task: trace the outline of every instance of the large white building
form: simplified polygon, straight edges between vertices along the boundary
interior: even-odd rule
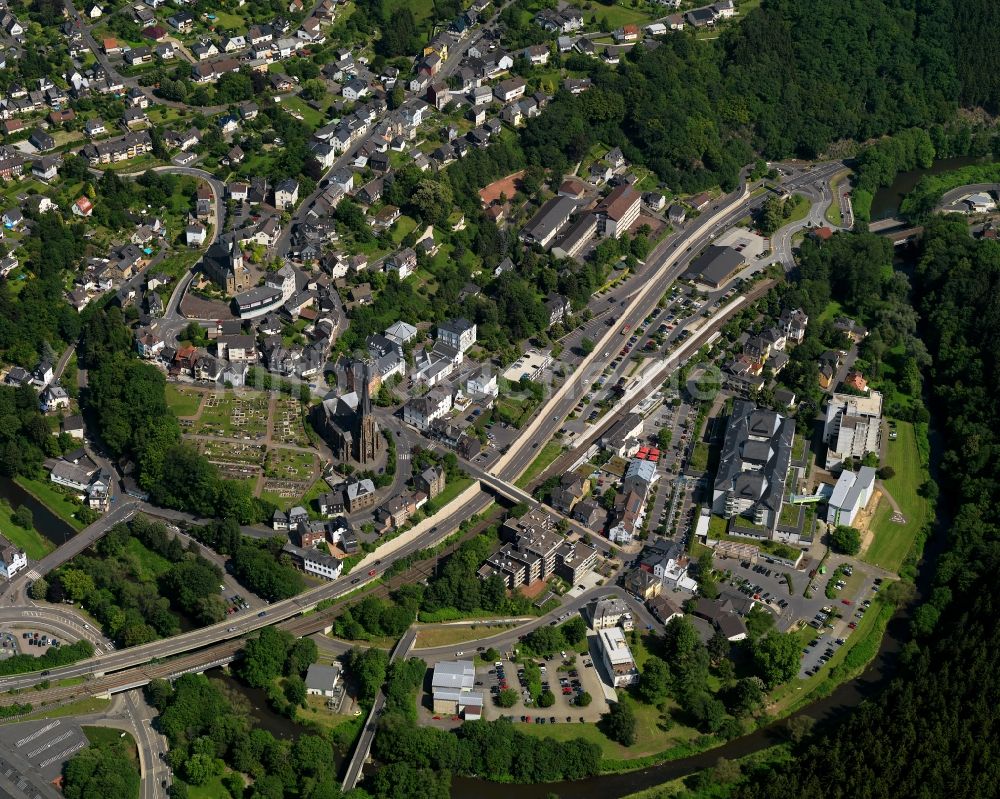
[[[882,393],[872,390],[868,396],[858,396],[834,393],[826,409],[823,437],[829,448],[826,460],[826,468],[831,469],[851,458],[863,458],[867,452],[879,452],[882,405]]]
[[[624,631],[617,627],[610,627],[599,631],[599,641],[603,663],[616,688],[635,684],[638,680],[639,675],[631,652],[625,639]]]
[[[826,520],[828,524],[851,526],[858,512],[867,506],[873,492],[876,473],[874,468],[862,466],[856,473],[845,469],[838,479],[828,503]]]
[[[473,690],[475,681],[475,669],[472,661],[461,660],[450,662],[440,662],[434,666],[432,681],[433,709],[434,713],[461,715],[468,720],[481,718],[484,698],[482,692]]]

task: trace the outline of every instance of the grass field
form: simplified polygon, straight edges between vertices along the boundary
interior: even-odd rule
[[[5,535],[13,544],[21,549],[33,560],[38,560],[55,549],[55,544],[46,538],[34,528],[29,530],[19,526],[12,521],[13,510],[9,504],[4,502],[0,504],[0,527]]]
[[[628,748],[608,739],[595,723],[559,723],[555,725],[543,725],[530,724],[518,725],[518,729],[527,734],[564,741],[580,738],[599,745],[603,758],[610,760],[627,760],[650,756],[670,749],[675,746],[688,744],[700,735],[696,729],[676,724],[667,733],[661,727],[662,718],[658,708],[634,702],[637,725],[636,743]]]
[[[484,631],[479,623],[470,625],[454,625],[445,627],[419,628],[414,648],[431,648],[462,643],[483,637]],[[507,627],[511,625],[503,625]]]
[[[833,225],[839,226],[843,223],[843,219],[837,199],[839,195],[839,187],[847,178],[850,172],[846,171],[834,176],[830,181],[831,192],[834,198],[830,205],[825,212],[825,217],[827,221]]]
[[[456,497],[470,486],[474,481],[468,477],[462,477],[456,480],[450,480],[442,492],[432,500],[429,500],[425,509],[428,515],[444,507],[448,504]]]
[[[561,453],[562,449],[561,445],[553,441],[549,441],[544,446],[536,457],[517,481],[516,485],[521,488],[525,488],[535,477],[543,472]]]
[[[188,787],[185,795],[191,799],[220,799],[224,797],[230,797],[231,795],[222,784],[220,776],[214,776],[201,785],[197,786],[184,784]]]
[[[603,30],[609,32],[626,24],[633,23],[642,25],[652,18],[650,14],[643,10],[632,8],[619,0],[616,4],[608,6],[601,4],[594,4],[588,9],[586,4],[578,1],[573,3],[583,11],[585,24],[589,24],[592,16],[596,16],[599,27]]]
[[[390,11],[403,8],[407,8],[411,11],[418,26],[420,26],[431,18],[434,12],[434,4],[433,0],[391,0],[386,5]]]
[[[140,580],[153,580],[170,569],[172,564],[160,555],[148,549],[137,538],[129,538],[127,549],[128,553],[136,558],[139,564],[141,572]]]
[[[188,389],[181,388],[172,383],[167,383],[166,388],[166,399],[168,405],[175,415],[180,417],[193,416],[196,414],[201,402],[201,393]]]
[[[897,426],[898,440],[887,442],[886,464],[895,470],[895,475],[883,483],[898,504],[906,520],[905,525],[891,522],[892,508],[885,496],[881,500],[872,523],[873,538],[871,544],[862,556],[863,560],[893,571],[898,571],[912,547],[914,539],[927,521],[930,510],[926,499],[919,495],[918,491],[925,478],[925,474],[916,440],[916,433],[911,423],[898,422]]]
[[[707,470],[709,459],[709,447],[707,443],[703,441],[697,441],[691,455],[690,464],[690,468],[694,470],[703,472]]]
[[[90,743],[95,744],[110,744],[120,739],[125,744],[130,754],[130,758],[134,764],[138,765],[138,753],[136,743],[134,737],[128,732],[109,727],[89,726],[83,726],[82,731]]]
[[[817,319],[817,323],[832,320],[842,314],[842,308],[838,302],[831,300]]]
[[[82,529],[86,526],[74,516],[80,505],[56,486],[47,480],[40,480],[19,476],[15,478],[15,482],[27,491],[77,531]]]
[[[19,720],[36,720],[58,718],[101,712],[109,708],[111,703],[110,699],[88,697],[61,706],[47,709],[38,710]]]
[[[314,129],[320,126],[324,118],[324,114],[312,107],[299,97],[289,97],[282,100],[280,106],[300,116],[302,121],[309,126]]]

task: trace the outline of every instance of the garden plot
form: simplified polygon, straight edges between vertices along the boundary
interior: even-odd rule
[[[273,423],[273,432],[272,439],[275,444],[302,447],[309,447],[311,443],[306,432],[303,421],[302,404],[297,400],[285,398],[276,399]]]
[[[196,431],[196,435],[253,440],[262,438],[266,435],[269,399],[266,395],[239,396],[216,394],[206,399],[199,418],[200,424]]]

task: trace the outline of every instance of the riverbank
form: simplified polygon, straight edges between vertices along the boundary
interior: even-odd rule
[[[34,526],[27,528],[21,526],[13,520],[14,509],[8,500],[0,500],[0,528],[5,536],[12,544],[25,552],[30,559],[35,560],[40,559],[55,549],[55,545],[41,534]]]
[[[80,520],[75,515],[82,506],[64,493],[49,481],[25,477],[19,475],[13,479],[16,484],[66,524],[78,532],[88,526]]]

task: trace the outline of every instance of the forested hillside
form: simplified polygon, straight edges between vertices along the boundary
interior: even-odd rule
[[[1000,781],[1000,682],[996,678],[996,642],[1000,640],[1000,588],[995,577],[1000,566],[1000,432],[1000,371],[996,344],[1000,336],[1000,244],[970,239],[964,222],[938,218],[928,225],[914,283],[923,336],[933,358],[926,382],[945,450],[940,466],[941,500],[951,514],[944,554],[938,560],[934,588],[927,603],[919,607],[913,618],[914,641],[905,647],[901,672],[878,700],[856,709],[841,725],[804,744],[790,764],[737,789],[739,799],[798,799],[803,796],[858,797],[992,798]]]
[[[575,162],[597,141],[622,147],[629,159],[644,162],[672,187],[695,191],[718,183],[731,187],[754,150],[771,159],[793,155],[812,158],[839,139],[864,140],[912,127],[929,127],[952,122],[959,105],[981,105],[993,114],[1000,106],[1000,79],[980,67],[995,49],[995,32],[1000,24],[1000,4],[986,0],[841,0],[835,3],[765,0],[761,8],[747,15],[740,25],[726,29],[714,47],[688,36],[669,36],[654,51],[639,47],[617,69],[597,68],[593,89],[579,96],[560,96],[544,114],[528,123],[521,140],[529,161],[558,169]],[[594,73],[593,60],[579,57],[572,64]]]

